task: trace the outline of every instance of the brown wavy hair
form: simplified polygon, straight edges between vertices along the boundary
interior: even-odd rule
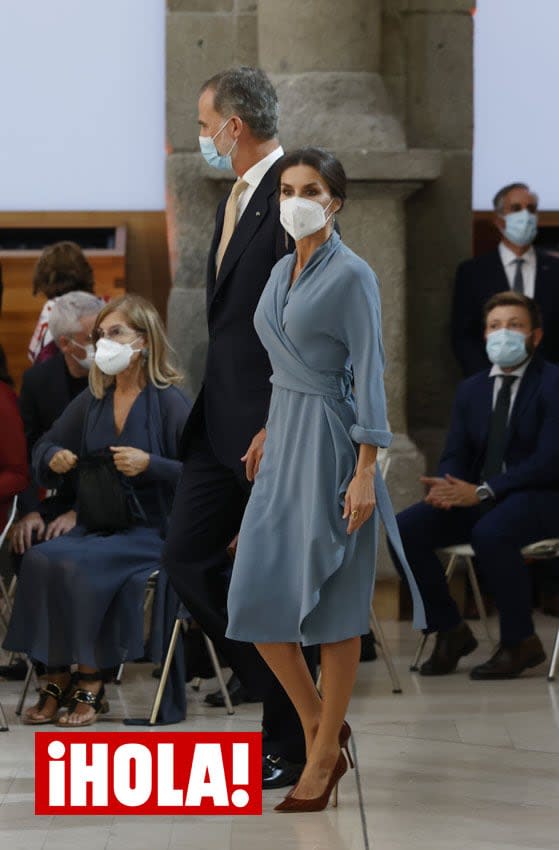
[[[40,257],[35,268],[33,278],[33,294],[42,293],[49,299],[74,291],[94,292],[94,278],[92,269],[79,245],[70,241],[62,241],[45,248]]]
[[[145,336],[146,340],[144,366],[146,379],[156,387],[162,389],[182,383],[182,376],[172,363],[173,350],[167,338],[161,318],[153,304],[141,296],[132,294],[126,294],[110,301],[97,316],[92,335],[95,340],[101,322],[110,314],[118,311],[124,315],[130,328]],[[115,382],[115,376],[105,375],[94,362],[89,372],[89,383],[92,394],[97,398],[103,398],[107,389]]]

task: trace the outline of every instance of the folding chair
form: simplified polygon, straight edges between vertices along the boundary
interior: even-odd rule
[[[2,599],[2,606],[0,609],[0,618],[6,628],[11,615],[12,607],[12,602],[15,586],[15,575],[8,588],[2,575],[0,573],[0,592]],[[8,533],[15,519],[17,511],[17,494],[13,499],[8,519],[0,535],[0,550],[6,539]]]
[[[486,610],[480,590],[473,562],[475,555],[473,548],[468,544],[456,544],[439,550],[442,554],[449,555],[449,560],[445,572],[446,579],[449,584],[461,560],[465,566],[465,570],[474,598],[479,615],[491,645],[495,647],[495,642],[490,629]],[[420,639],[416,653],[409,671],[417,672],[429,635],[425,634]]]
[[[9,592],[2,576],[0,574],[0,592],[2,595],[2,603],[4,607],[0,612],[1,618],[7,629],[9,619],[11,612],[11,606]],[[8,533],[14,521],[17,510],[17,496],[14,496],[8,519],[0,535],[0,549],[2,548]],[[0,701],[0,732],[9,731],[6,716],[2,705]]]
[[[451,578],[459,561],[462,558],[466,566],[466,571],[480,617],[490,642],[494,648],[495,642],[490,630],[488,618],[481,594],[473,563],[474,551],[470,544],[458,544],[439,550],[444,554],[448,554],[450,558],[445,574],[448,582]],[[559,556],[559,538],[539,541],[522,548],[522,554],[525,560],[545,560]],[[429,635],[423,635],[420,639],[416,654],[409,670],[416,672],[419,668],[419,664]],[[556,639],[556,644],[549,673],[550,678],[554,657],[556,666],[559,654],[559,640]]]
[[[155,696],[149,720],[149,725],[155,725],[163,694],[167,681],[181,628],[185,631],[190,627],[186,615],[180,615],[176,617],[163,666],[159,683]],[[207,635],[203,633],[204,639],[226,708],[228,716],[235,713],[223,675],[217,654],[213,643]]]
[[[547,560],[559,557],[559,538],[553,538],[540,541],[524,548],[522,551],[523,556],[528,560]],[[559,627],[556,633],[553,647],[551,660],[547,677],[548,681],[554,681],[559,665]]]
[[[186,632],[189,627],[189,621],[185,610],[181,604],[174,624],[162,668],[161,675],[150,714],[149,721],[150,725],[155,725],[170,670],[181,628]],[[235,713],[224,679],[218,657],[213,643],[204,632],[203,636],[227,711],[231,715]],[[155,570],[150,576],[147,583],[144,604],[144,616],[152,606],[156,589],[159,570]],[[114,683],[120,684],[123,667],[122,663]]]

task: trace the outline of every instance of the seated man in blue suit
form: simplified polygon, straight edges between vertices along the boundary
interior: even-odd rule
[[[424,600],[429,631],[438,633],[434,651],[419,671],[423,675],[442,675],[454,671],[460,658],[472,652],[478,644],[451,597],[436,550],[449,545],[470,542],[475,552],[478,568],[488,590],[493,594],[500,617],[501,643],[492,658],[471,670],[471,679],[510,679],[546,660],[531,617],[531,578],[521,554],[521,548],[540,539],[559,536],[559,367],[546,362],[536,351],[543,337],[540,310],[534,301],[513,291],[493,295],[485,307],[485,348],[493,367],[463,381],[457,390],[449,434],[436,477],[422,479],[428,489],[426,499],[397,515],[405,551]]]
[[[532,246],[537,233],[537,212],[538,198],[525,183],[511,183],[498,191],[493,200],[494,210],[494,224],[502,236],[497,250],[461,263],[457,269],[453,295],[451,325],[451,346],[465,378],[489,366],[484,344],[483,307],[491,296],[501,291],[515,291],[534,299],[539,306],[542,314],[544,335],[540,353],[547,360],[559,364],[559,258]]]

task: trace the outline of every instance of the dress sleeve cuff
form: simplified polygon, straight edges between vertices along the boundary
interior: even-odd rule
[[[356,443],[360,444],[364,443],[383,448],[389,447],[392,441],[392,434],[388,431],[377,429],[367,429],[355,424],[351,426],[349,433],[352,440]]]

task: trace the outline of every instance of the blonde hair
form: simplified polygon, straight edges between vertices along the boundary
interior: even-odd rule
[[[153,305],[146,299],[138,295],[128,294],[112,300],[103,308],[97,317],[93,331],[94,338],[102,321],[110,314],[118,311],[124,315],[130,327],[146,337],[146,355],[144,368],[147,380],[157,388],[162,389],[181,383],[183,377],[172,364],[170,354],[174,352],[169,343],[159,314]],[[103,398],[107,390],[115,381],[115,376],[105,375],[94,362],[89,372],[89,383],[92,394],[99,399]]]

